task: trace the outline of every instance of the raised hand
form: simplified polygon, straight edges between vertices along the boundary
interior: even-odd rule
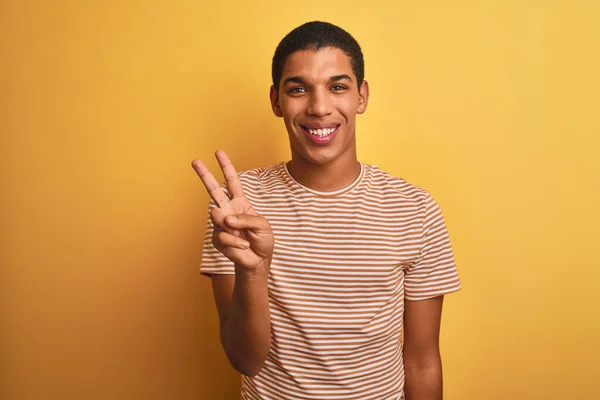
[[[246,197],[236,171],[229,158],[224,151],[219,150],[215,154],[224,175],[229,196],[225,192],[207,167],[199,160],[193,160],[192,166],[204,184],[210,196],[217,206],[211,212],[211,218],[215,229],[212,238],[214,246],[234,263],[248,270],[255,270],[263,267],[268,270],[272,257],[274,245],[274,236],[270,225],[266,219],[258,215]]]

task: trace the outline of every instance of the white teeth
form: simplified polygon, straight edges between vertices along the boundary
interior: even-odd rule
[[[321,137],[329,135],[335,131],[335,128],[330,128],[326,129],[308,129],[309,133],[313,135]]]

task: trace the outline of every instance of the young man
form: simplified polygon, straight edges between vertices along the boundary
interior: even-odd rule
[[[427,191],[356,159],[355,116],[366,111],[369,95],[361,49],[351,35],[334,25],[312,21],[293,30],[279,43],[272,64],[273,85],[269,96],[274,114],[283,119],[289,136],[292,160],[238,174],[225,153],[219,150],[216,155],[226,180],[225,191],[200,160],[192,163],[212,198],[201,272],[211,277],[220,321],[222,345],[233,367],[242,374],[242,399],[405,399],[412,400],[442,400],[442,371],[438,340],[443,296],[461,288],[449,239],[441,211]]]

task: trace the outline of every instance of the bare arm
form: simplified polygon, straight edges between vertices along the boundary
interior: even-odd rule
[[[221,342],[231,364],[239,372],[248,376],[254,376],[259,372],[269,351],[271,338],[270,331],[270,318],[267,287],[267,274],[263,272],[249,273],[238,267],[235,276],[229,275],[216,275],[212,277],[213,290],[220,321],[220,330]]]
[[[405,392],[407,400],[443,400],[443,390],[442,367],[439,345],[439,337],[443,296],[419,301],[405,301],[404,333]]]

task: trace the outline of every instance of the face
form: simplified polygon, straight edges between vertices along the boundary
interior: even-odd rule
[[[278,90],[271,88],[271,103],[275,115],[283,118],[289,135],[293,160],[322,165],[329,164],[341,159],[356,159],[355,128],[356,115],[365,112],[368,100],[368,83],[364,81],[359,90],[349,57],[338,48],[324,48],[317,51],[305,50],[295,52],[287,58]]]

